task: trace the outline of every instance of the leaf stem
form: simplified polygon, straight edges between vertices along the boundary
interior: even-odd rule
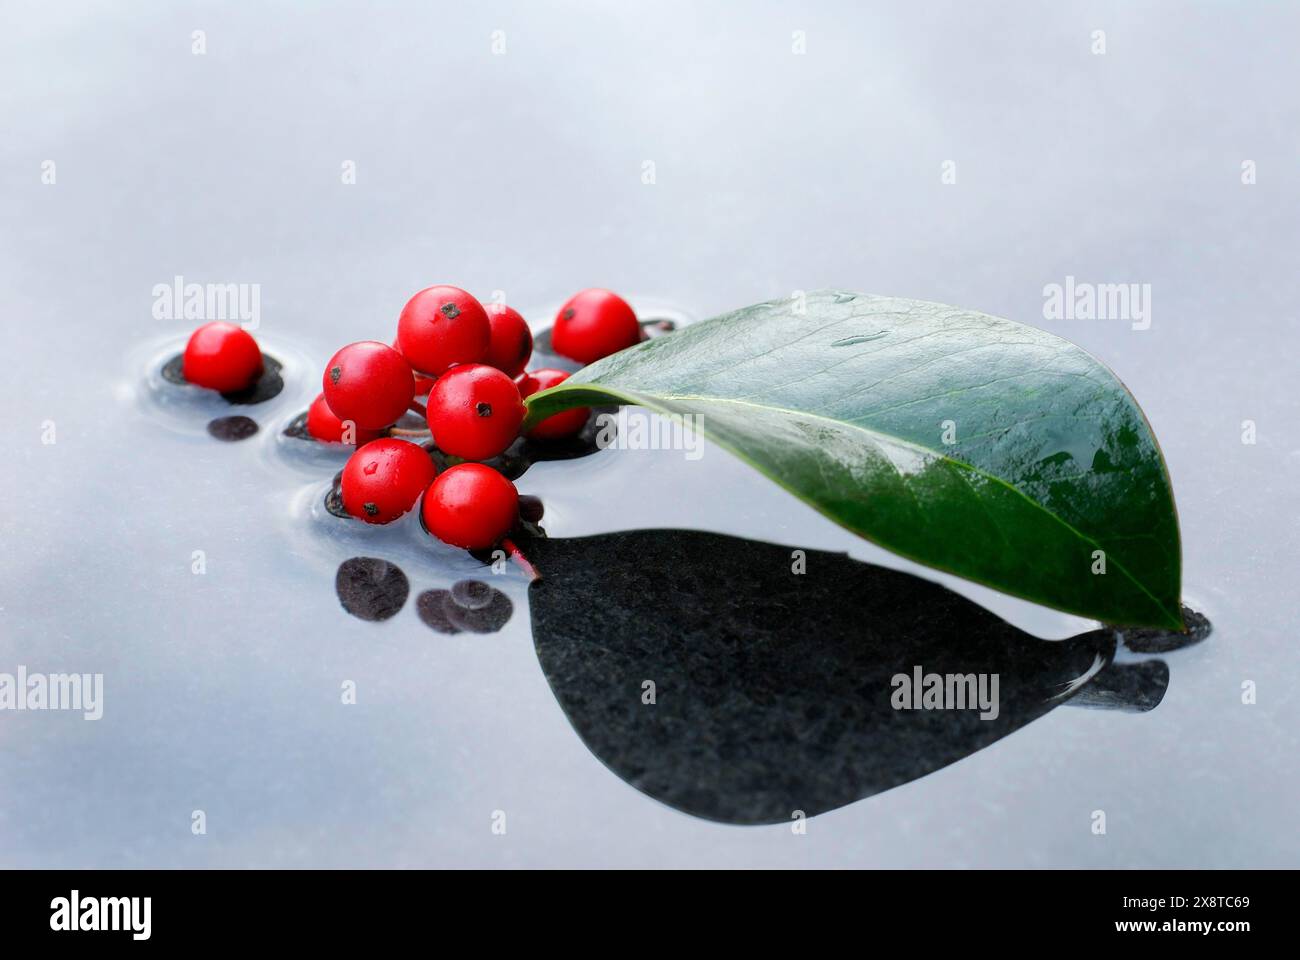
[[[517,564],[528,577],[531,583],[541,579],[541,574],[534,565],[530,562],[511,538],[507,537],[500,541],[507,551],[512,560]]]

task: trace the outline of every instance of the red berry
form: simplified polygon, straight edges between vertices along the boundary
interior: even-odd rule
[[[414,379],[415,383],[413,394],[413,398],[417,398],[428,395],[435,381],[434,378],[425,377],[417,374]]]
[[[490,341],[490,325],[487,314],[478,300],[464,290],[450,286],[433,286],[418,292],[404,306],[398,321],[397,347],[415,369],[436,376],[454,364],[480,361],[487,353]]]
[[[450,467],[437,478],[425,493],[422,509],[424,524],[430,533],[447,543],[467,549],[485,549],[494,545],[510,532],[518,517],[518,493],[513,483],[495,470],[482,464],[468,463]]]
[[[341,493],[344,506],[348,513],[369,523],[383,524],[396,520],[411,509],[422,494],[435,479],[436,469],[427,452],[421,447],[403,440],[386,438],[372,441],[357,449],[349,459],[342,472]]]
[[[640,326],[632,309],[623,299],[610,291],[601,289],[588,289],[576,294],[559,311],[552,329],[551,341],[554,352],[585,364],[589,364],[637,343],[641,340]]]
[[[585,425],[590,414],[590,409],[585,407],[567,410],[547,417],[525,434],[530,438],[547,440],[570,437],[580,432]],[[549,368],[544,368],[527,373],[516,380],[520,395],[525,398],[537,392],[557,385],[570,377],[566,371]]]
[[[309,409],[306,423],[307,431],[314,439],[324,442],[354,445],[364,444],[383,435],[381,431],[361,429],[353,422],[343,423],[329,407],[323,393],[314,400]]]
[[[237,324],[221,321],[214,321],[198,327],[189,338],[182,360],[182,374],[189,383],[223,392],[236,391],[250,386],[259,378],[263,370],[262,354],[254,338]]]
[[[362,341],[344,347],[333,356],[327,365],[323,378],[324,395],[331,410],[342,420],[352,420],[361,428],[376,430],[384,428],[396,422],[408,408],[414,392],[414,379],[410,366],[400,353],[387,345],[376,341]]]
[[[513,381],[498,369],[482,364],[464,364],[451,368],[437,380],[430,392],[427,405],[429,425],[436,443],[446,453],[469,460],[487,460],[505,451],[518,435],[525,411],[518,389]]]
[[[494,303],[486,307],[490,323],[490,345],[483,362],[500,370],[513,379],[524,371],[533,349],[533,336],[524,318],[512,308],[503,304]]]

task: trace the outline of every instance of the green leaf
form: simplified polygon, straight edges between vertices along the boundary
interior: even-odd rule
[[[1179,531],[1169,478],[1158,445],[1135,399],[1107,368],[1075,345],[1040,330],[995,317],[938,304],[833,291],[810,293],[802,313],[786,300],[757,304],[642,343],[580,370],[561,385],[528,398],[527,426],[560,410],[615,401],[676,415],[697,415],[697,431],[738,456],[837,523],[902,556],[1041,604],[1110,623],[1181,628]]]

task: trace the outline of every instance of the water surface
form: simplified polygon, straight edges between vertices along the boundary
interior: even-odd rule
[[[1295,369],[1299,185],[1289,172],[1300,145],[1292,8],[1153,3],[865,8],[810,3],[751,9],[675,2],[627,10],[577,7],[208,7],[143,2],[127,10],[66,3],[11,10],[0,43],[1,321],[9,364],[0,385],[6,455],[0,470],[0,668],[104,673],[105,715],[0,714],[0,862],[10,866],[745,865],[796,866],[1296,866],[1296,521]],[[404,298],[432,281],[499,291],[539,323],[575,289],[599,284],[700,317],[825,285],[950,303],[1045,327],[1078,343],[1112,367],[1141,401],[1168,460],[1183,529],[1185,600],[1215,622],[1209,641],[1163,654],[1168,688],[1148,713],[1056,708],[962,760],[809,820],[807,831],[719,823],[660,803],[613,773],[573,727],[534,651],[525,578],[432,543],[410,522],[374,536],[318,509],[338,461],[285,446],[281,431],[318,391],[319,366],[344,341],[391,337]],[[918,572],[833,526],[719,450],[690,463],[678,452],[616,452],[531,466],[518,485],[544,502],[546,532],[559,539],[641,530],[700,530]],[[154,316],[152,290],[179,275],[196,282],[260,284],[260,342],[284,364],[282,394],[254,408],[160,399],[150,378],[195,324]],[[1151,322],[1043,319],[1045,285],[1082,282],[1152,284]],[[492,583],[515,613],[497,633],[441,633],[422,622],[417,597],[470,578]],[[334,589],[340,563],[358,555],[396,562],[410,582],[407,603],[382,623],[347,615]],[[925,573],[1037,638],[1066,639],[1095,626]],[[220,415],[253,416],[260,430],[238,443],[213,440],[206,425]],[[1107,55],[1088,50],[1095,29],[1107,31]],[[507,54],[491,54],[492,30],[506,30]],[[791,54],[792,31],[806,31],[807,55]],[[190,53],[194,30],[206,30],[207,53]],[[207,813],[207,835],[190,832],[196,809]],[[1092,833],[1095,810],[1107,812],[1107,835]]]

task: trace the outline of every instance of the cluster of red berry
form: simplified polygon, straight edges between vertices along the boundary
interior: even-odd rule
[[[562,382],[569,374],[556,368],[525,371],[533,349],[533,336],[521,314],[501,303],[485,307],[468,292],[452,286],[433,286],[414,294],[400,313],[394,344],[366,340],[343,347],[327,362],[321,392],[309,409],[305,429],[318,441],[357,445],[342,473],[340,494],[346,512],[369,523],[389,523],[407,513],[423,498],[421,513],[426,529],[444,542],[467,549],[486,549],[501,541],[518,521],[518,493],[512,481],[483,462],[502,454],[519,435],[525,416],[524,398]],[[643,334],[634,312],[624,300],[608,290],[590,289],[576,294],[560,309],[551,332],[552,350],[585,365],[637,343]],[[233,323],[212,322],[195,330],[183,354],[182,371],[187,382],[225,392],[246,388],[263,373],[262,354],[252,335]],[[445,455],[460,461],[439,474],[427,451],[415,443],[389,435],[392,428],[410,410],[425,417],[433,441]],[[527,432],[529,438],[542,441],[567,438],[583,430],[589,411],[569,410],[541,421]]]

